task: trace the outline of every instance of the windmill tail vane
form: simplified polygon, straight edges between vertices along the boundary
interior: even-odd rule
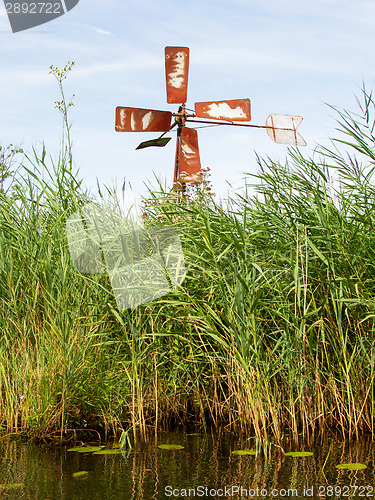
[[[167,103],[172,104],[179,104],[178,112],[164,111],[120,106],[116,108],[115,125],[115,130],[119,132],[161,132],[160,136],[155,139],[142,142],[136,149],[142,149],[153,146],[164,147],[172,138],[164,136],[177,126],[177,137],[174,176],[174,182],[194,182],[201,173],[201,167],[198,143],[198,135],[196,130],[186,126],[186,122],[204,124],[238,126],[265,129],[270,138],[277,143],[298,146],[305,146],[306,142],[296,130],[303,120],[302,116],[274,114],[269,115],[264,125],[257,125],[248,123],[251,119],[251,104],[249,99],[239,99],[204,102],[195,102],[194,113],[186,109],[189,63],[189,47],[165,47],[165,67]]]

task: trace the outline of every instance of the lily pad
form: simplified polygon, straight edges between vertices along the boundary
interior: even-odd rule
[[[180,449],[184,449],[184,446],[180,445],[172,444],[161,444],[163,445],[158,445],[158,448],[169,450],[176,449],[174,450]]]
[[[232,451],[232,454],[237,455],[256,455],[256,451],[253,449],[245,449],[241,450],[236,450]]]
[[[120,449],[116,448],[112,448],[108,449],[102,449],[98,451],[96,451],[92,454],[98,454],[102,455],[107,454],[105,455],[112,454],[120,454],[122,453]]]
[[[79,478],[84,477],[88,475],[88,471],[79,471],[74,473],[71,475],[75,478]]]
[[[6,490],[9,489],[14,489],[21,488],[25,485],[22,483],[9,483],[7,484],[0,484],[0,491]]]
[[[300,451],[301,452],[295,451],[297,452],[289,452],[285,453],[285,456],[300,457],[314,456],[312,452]]]
[[[71,448],[66,451],[70,452],[89,453],[96,452],[102,450],[102,447],[100,446],[84,446],[80,447],[77,447]]]
[[[358,463],[349,463],[345,464],[340,464],[336,465],[336,469],[355,470],[362,470],[367,468],[368,467],[364,464]]]

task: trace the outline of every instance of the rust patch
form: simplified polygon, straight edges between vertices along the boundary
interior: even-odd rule
[[[170,129],[172,118],[172,113],[167,111],[162,111],[146,109],[125,107],[116,107],[115,130],[119,132],[164,132]]]
[[[196,130],[185,127],[182,127],[180,139],[178,142],[178,177],[180,181],[187,183],[191,183],[199,181],[201,168],[198,143],[198,135]]]
[[[195,103],[195,113],[197,117],[230,121],[251,121],[251,116],[250,99],[237,99],[235,100],[216,101],[208,102],[199,102]]]
[[[187,98],[188,77],[189,65],[189,48],[185,47],[165,47],[165,54],[166,83],[167,99],[167,103],[177,103],[181,104],[186,102]]]

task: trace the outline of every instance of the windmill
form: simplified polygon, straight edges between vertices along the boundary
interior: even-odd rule
[[[256,125],[245,123],[251,121],[251,107],[249,99],[240,99],[220,101],[196,102],[194,112],[186,109],[189,63],[189,47],[165,47],[166,90],[168,103],[180,105],[177,113],[148,109],[125,107],[116,107],[115,130],[119,132],[163,132],[158,138],[143,142],[135,149],[141,149],[152,146],[163,147],[172,139],[164,135],[177,126],[177,140],[174,173],[174,184],[179,180],[182,184],[196,181],[201,171],[197,131],[186,126],[186,122],[213,125],[223,125],[264,128],[272,140],[278,143],[305,147],[306,143],[297,130],[303,118],[299,116],[272,114],[268,116],[264,125]]]

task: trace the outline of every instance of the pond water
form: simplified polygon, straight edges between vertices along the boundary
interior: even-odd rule
[[[67,446],[26,443],[20,440],[11,440],[7,438],[0,440],[0,498],[17,499],[53,500],[64,499],[75,500],[118,499],[141,500],[174,498],[220,498],[224,499],[245,498],[373,498],[375,481],[375,443],[365,438],[355,441],[341,441],[333,437],[324,441],[297,447],[287,438],[283,444],[284,451],[312,451],[312,456],[301,457],[285,456],[278,447],[271,447],[269,460],[265,459],[264,454],[255,455],[235,455],[232,451],[255,448],[255,439],[235,438],[225,434],[208,434],[176,432],[158,433],[158,438],[152,437],[145,443],[137,443],[128,454],[94,454],[90,452],[82,453],[67,450],[83,444],[75,442]],[[337,469],[336,464],[359,463],[368,466],[361,470]],[[160,449],[158,445],[173,444],[185,447],[180,449]],[[106,443],[88,443],[98,447]],[[80,476],[73,476],[80,471]]]

